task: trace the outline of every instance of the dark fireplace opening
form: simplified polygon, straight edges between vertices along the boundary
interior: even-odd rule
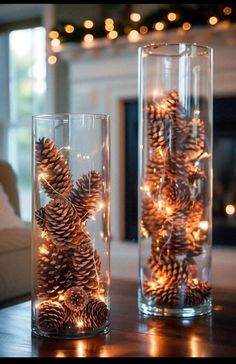
[[[213,245],[221,245],[236,246],[236,147],[236,97],[215,97],[213,101]],[[126,154],[125,163],[125,239],[131,241],[137,241],[138,237],[138,100],[129,100],[125,102],[125,150]]]

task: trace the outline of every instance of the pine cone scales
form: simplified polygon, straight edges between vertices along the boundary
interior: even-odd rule
[[[207,282],[199,281],[200,282],[190,284],[186,287],[185,288],[184,292],[185,298],[185,304],[188,306],[197,306],[202,304],[209,299],[209,298],[211,294],[211,288],[208,284]]]
[[[100,173],[92,170],[87,175],[83,175],[81,179],[76,182],[77,187],[72,190],[70,198],[71,201],[74,205],[77,211],[79,216],[82,221],[86,221],[87,219],[91,218],[92,214],[98,209],[98,204],[102,197],[103,187],[103,179]]]
[[[83,309],[86,305],[88,301],[88,297],[85,291],[81,288],[76,287],[72,287],[66,291],[64,300],[67,307],[72,311],[79,311]]]
[[[47,195],[52,198],[61,195],[68,197],[72,189],[73,185],[71,178],[71,174],[69,170],[68,166],[64,158],[60,153],[53,140],[43,138],[36,142],[35,153],[38,173],[43,175],[40,181]]]
[[[157,237],[159,230],[163,229],[162,228],[162,224],[164,223],[164,218],[161,212],[157,210],[157,207],[152,198],[146,197],[143,201],[143,211],[142,218],[143,224],[146,230]]]
[[[211,287],[205,282],[201,281],[185,285],[158,285],[157,283],[146,280],[144,282],[144,290],[146,298],[154,298],[159,304],[163,304],[174,307],[180,307],[187,306],[194,307],[202,304],[208,300],[210,296],[211,292]]]
[[[205,140],[205,125],[203,121],[199,119],[200,120],[194,120],[189,123],[189,127],[191,131],[191,133],[189,133],[188,137],[184,146],[185,154],[188,161],[191,161],[197,159],[201,154],[204,150]]]
[[[172,306],[177,306],[179,301],[179,296],[177,287],[169,286],[158,285],[154,283],[147,280],[145,280],[144,283],[144,288],[145,296],[148,298],[155,298],[156,302],[160,304],[166,304]]]
[[[103,301],[93,298],[92,298],[85,307],[85,308],[81,313],[81,318],[83,322],[85,327],[96,328],[103,326],[106,322],[108,315],[108,310],[107,306]]]
[[[181,151],[177,151],[174,153],[172,153],[169,166],[168,172],[170,179],[174,180],[182,179],[183,181],[187,181],[188,176],[187,167],[187,162],[186,162],[184,153]]]
[[[37,266],[37,298],[46,297],[55,298],[64,292],[70,285],[70,271],[69,262],[67,256],[63,254],[57,249],[55,245],[50,242],[46,242],[39,248],[39,252]]]
[[[72,261],[74,272],[75,279],[77,283],[77,285],[85,290],[87,294],[98,293],[102,287],[102,281],[101,262],[100,258],[96,250],[94,250],[92,244],[87,242],[84,242],[79,245],[77,249],[73,251]]]
[[[45,210],[43,207],[39,209],[40,210],[35,211],[35,218],[37,223],[41,229],[42,231],[46,231],[45,222]]]
[[[38,324],[40,329],[47,332],[53,331],[57,331],[63,323],[66,317],[66,313],[63,307],[60,303],[53,301],[44,301],[39,305],[38,312]]]
[[[181,283],[186,282],[188,278],[188,270],[187,266],[186,261],[180,262],[173,257],[165,255],[160,255],[156,254],[149,257],[149,263],[151,268],[154,275],[154,281],[161,282],[163,285],[168,286]]]
[[[70,203],[65,200],[61,198],[57,198],[50,201],[45,208],[45,226],[48,232],[50,239],[56,244],[60,246],[72,243],[78,234],[81,229],[80,225],[80,221],[73,207]]]
[[[188,209],[190,206],[192,201],[191,200],[191,195],[190,190],[188,184],[183,183],[180,181],[172,181],[166,180],[165,184],[162,186],[161,191],[161,195],[163,199],[165,205],[172,209],[173,212],[177,211],[181,209]]]

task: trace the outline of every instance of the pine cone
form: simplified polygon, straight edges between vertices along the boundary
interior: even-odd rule
[[[165,108],[161,107],[160,104],[154,103],[156,104],[151,103],[145,108],[145,112],[148,124],[154,123],[156,121],[161,121],[165,118],[166,114],[166,112]]]
[[[45,208],[45,226],[48,232],[49,237],[53,242],[59,246],[70,245],[74,241],[78,234],[82,229],[80,221],[72,205],[72,204],[61,198],[56,198],[55,200],[51,200]]]
[[[185,142],[184,147],[185,154],[187,161],[191,161],[196,159],[201,155],[204,150],[205,140],[205,126],[204,121],[200,120],[193,120],[188,123],[190,131],[188,136]]]
[[[192,283],[184,287],[185,303],[185,305],[190,306],[197,306],[202,304],[209,299],[209,298],[211,294],[211,287],[207,282],[199,281],[195,282],[193,279]]]
[[[39,210],[35,211],[35,217],[36,221],[39,226],[41,230],[46,232],[45,221],[45,210],[42,206]]]
[[[152,255],[149,259],[148,262],[150,265],[152,272],[154,276],[153,280],[158,283],[165,286],[170,286],[186,282],[188,278],[188,267],[186,261],[179,261],[172,256],[161,255],[157,253]]]
[[[50,242],[46,242],[39,248],[39,252],[37,266],[37,278],[38,282],[37,287],[37,298],[46,297],[55,298],[66,291],[71,284],[70,277],[70,271],[69,262],[67,256],[59,251],[55,245]]]
[[[206,176],[204,171],[198,168],[191,163],[189,161],[188,166],[188,180],[191,185],[195,184],[193,183],[200,179],[202,180],[206,180]]]
[[[146,280],[144,282],[144,288],[145,296],[148,298],[155,298],[156,302],[156,303],[163,304],[170,306],[175,307],[179,304],[179,298],[180,300],[178,289],[178,287],[174,286],[167,286],[159,285],[154,282]]]
[[[163,185],[161,189],[161,195],[163,199],[164,203],[165,206],[170,208],[172,211],[172,213],[180,209],[188,209],[192,203],[191,198],[191,193],[189,187],[189,185],[180,181],[170,181],[167,179]]]
[[[186,118],[186,112],[184,108],[179,101],[179,97],[177,92],[173,90],[168,95],[168,96],[161,101],[161,105],[165,105],[166,114],[169,116],[169,123],[168,127],[169,131],[164,134],[168,137],[164,139],[166,144],[172,151],[182,148],[182,144],[188,136],[189,132],[187,123]],[[165,124],[167,124],[166,122],[165,120]]]
[[[178,92],[174,90],[171,90],[168,95],[161,101],[161,104],[165,105],[165,109],[168,114],[169,114],[173,119],[179,107],[179,99]]]
[[[162,180],[163,180],[165,176],[164,171],[164,160],[160,158],[157,160],[149,160],[147,164],[146,172],[145,185],[148,186],[151,194],[157,194],[158,191]]]
[[[204,210],[204,208],[203,201],[195,200],[192,205],[187,217],[187,227],[191,232],[198,228],[200,220],[201,220]]]
[[[82,319],[81,318],[81,311],[69,310],[69,309],[65,304],[67,314],[65,324],[69,324],[68,323],[73,325],[77,325],[79,321],[80,322],[83,323]]]
[[[156,149],[160,146],[160,139],[159,135],[160,131],[161,123],[159,120],[155,120],[149,119],[147,125],[147,134],[149,145],[151,148]]]
[[[71,201],[74,205],[78,213],[78,214],[82,221],[85,221],[91,217],[98,209],[98,204],[100,200],[101,202],[103,190],[103,179],[100,173],[92,170],[86,175],[84,174],[76,183],[77,187],[72,190],[70,198]]]
[[[66,292],[64,297],[64,301],[67,307],[72,311],[79,311],[83,309],[86,305],[88,301],[88,297],[85,291],[81,288],[75,287],[70,287]]]
[[[172,225],[169,232],[168,233],[171,237],[169,243],[168,242],[168,247],[172,253],[173,254],[185,254],[187,250],[187,245],[188,243],[186,233],[186,220],[187,218],[185,214],[179,210],[173,215],[172,220]]]
[[[148,197],[143,199],[143,206],[142,219],[144,228],[151,234],[154,236],[159,236],[162,230],[165,218],[164,217],[162,213],[158,210],[158,206],[157,203],[155,203],[153,198],[148,198]]]
[[[53,331],[57,331],[60,328],[64,321],[66,317],[66,313],[63,307],[60,303],[53,301],[48,300],[50,301],[44,301],[39,305],[38,312],[38,324],[40,329],[47,332]]]
[[[88,242],[82,242],[77,248],[73,250],[73,253],[71,257],[74,271],[74,276],[77,283],[76,285],[82,288],[89,294],[99,293],[102,286],[102,280],[101,261],[99,256],[96,250],[94,250],[92,244]]]
[[[106,322],[108,315],[108,310],[107,306],[103,301],[93,298],[92,297],[81,313],[81,318],[84,323],[85,327],[89,327],[94,329],[103,326]]]
[[[54,142],[48,138],[43,138],[36,142],[36,149],[35,153],[36,157],[37,172],[40,174],[44,174],[46,178],[41,178],[40,181],[47,195],[52,198],[58,196],[58,194],[67,197],[70,193],[72,189],[73,185],[71,178],[71,174],[66,161],[64,157],[60,153]]]
[[[171,154],[170,162],[167,171],[168,175],[171,180],[175,181],[180,179],[186,183],[188,179],[188,174],[187,167],[188,165],[186,161],[185,155],[182,151],[178,150],[177,151]]]

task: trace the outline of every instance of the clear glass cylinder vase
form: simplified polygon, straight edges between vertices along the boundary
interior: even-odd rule
[[[110,145],[110,135],[109,116],[93,114],[54,114],[33,116],[33,184],[32,235],[32,333],[42,336],[60,338],[75,338],[92,336],[109,331],[110,321]]]
[[[211,48],[194,44],[152,44],[139,48],[139,249],[140,253],[139,274],[139,310],[145,314],[161,316],[193,316],[211,312],[211,255],[212,233],[212,52]]]

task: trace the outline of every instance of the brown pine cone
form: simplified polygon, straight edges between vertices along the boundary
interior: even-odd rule
[[[176,210],[182,209],[188,209],[192,203],[191,198],[191,194],[190,189],[188,184],[181,181],[169,181],[167,178],[161,189],[161,195],[163,199],[164,203],[165,206],[170,208],[173,214]]]
[[[147,127],[147,134],[149,146],[154,149],[158,148],[160,145],[159,135],[161,123],[159,120],[148,120]]]
[[[141,220],[140,225],[140,234],[142,239],[147,239],[150,235],[149,231],[147,231],[144,225],[143,220]]]
[[[167,286],[159,285],[154,282],[146,280],[144,282],[144,288],[145,296],[148,298],[154,298],[156,301],[156,303],[163,304],[174,307],[176,307],[179,303],[180,298],[178,288],[177,286]]]
[[[146,171],[145,185],[149,188],[151,194],[157,194],[162,180],[165,176],[164,171],[164,160],[160,158],[158,160],[154,160],[150,159],[147,164]]]
[[[161,284],[166,286],[170,286],[186,282],[188,278],[188,267],[186,261],[179,261],[173,256],[169,256],[161,254],[156,253],[151,256],[148,261],[150,265],[152,272],[154,276],[153,281]]]
[[[192,205],[187,217],[186,225],[189,231],[192,232],[196,229],[198,229],[200,220],[201,220],[204,210],[204,206],[203,201],[197,200],[195,200]]]
[[[143,199],[142,204],[143,204],[142,209],[143,207],[142,214],[142,219],[144,228],[151,234],[156,237],[159,236],[159,235],[162,230],[165,219],[161,211],[158,210],[158,206],[157,203],[155,203],[153,198],[148,197]]]
[[[188,172],[187,168],[188,164],[187,164],[185,155],[183,151],[179,150],[178,150],[171,154],[170,162],[168,166],[167,171],[169,178],[174,181],[179,180],[181,180],[185,182],[186,183],[188,179]]]
[[[66,313],[62,305],[56,301],[52,301],[48,300],[49,301],[43,301],[43,302],[39,304],[38,311],[38,316],[37,316],[39,328],[42,330],[47,332],[56,331],[60,328],[64,321],[66,317]]]
[[[185,287],[184,288],[185,301],[185,305],[190,306],[197,306],[202,304],[208,300],[211,294],[211,287],[208,283],[203,281],[199,281],[195,278],[190,284]]]
[[[87,294],[93,294],[99,293],[103,286],[102,280],[101,261],[100,257],[97,252],[93,247],[91,243],[87,242],[82,242],[79,246],[74,249],[71,257],[73,266],[74,274],[76,285],[84,289]]]
[[[161,244],[160,239],[157,239],[153,238],[152,240],[151,247],[151,251],[152,255],[158,255],[160,254],[160,250],[163,244]]]
[[[170,169],[170,154],[168,150],[163,150],[163,149],[159,147],[155,150],[150,150],[149,153],[149,159],[147,163],[146,170],[146,174],[144,186],[148,186],[150,194],[156,195],[159,193],[159,189],[167,178],[169,169]]]
[[[154,123],[156,121],[161,121],[165,118],[166,114],[166,112],[165,108],[161,107],[160,104],[155,103],[151,102],[145,109],[145,113],[148,124]]]
[[[170,144],[172,141],[171,129],[171,125],[170,120],[166,119],[164,123],[163,121],[160,126],[160,129],[158,134],[158,138],[156,142],[156,147],[162,146],[161,147],[163,151],[164,150],[167,148],[169,148]]]
[[[179,101],[179,97],[176,91],[172,90],[168,95],[168,96],[162,99],[159,104],[153,104],[149,105],[146,109],[147,121],[147,134],[149,143],[152,148],[156,149],[161,146],[163,148],[168,148],[173,151],[183,148],[182,144],[186,139],[189,134],[189,127],[186,120],[186,112],[184,108]]]
[[[188,244],[186,233],[186,220],[187,218],[185,214],[179,210],[172,217],[171,228],[170,228],[168,233],[171,237],[168,246],[172,254],[185,254],[187,250],[187,242]]]
[[[79,321],[81,325],[81,328],[85,327],[84,326],[83,322],[81,318],[81,311],[69,310],[69,308],[65,305],[66,310],[67,314],[65,322],[65,324],[70,324],[78,326]]]
[[[35,211],[35,218],[37,223],[42,231],[46,231],[45,222],[45,210],[42,206],[39,210]]]
[[[52,241],[59,246],[69,246],[75,239],[82,228],[82,226],[77,214],[72,204],[61,198],[56,198],[48,203],[45,208],[45,226],[47,230],[49,236]]]
[[[185,120],[181,122],[185,125],[180,126],[172,121],[171,122],[166,120],[165,122],[160,125],[158,136],[155,147],[156,148],[160,145],[163,150],[166,149],[170,149],[171,152],[175,152],[177,150],[183,150],[183,145],[181,144],[185,141],[186,137],[187,139],[188,131]]]
[[[76,287],[70,287],[65,293],[64,297],[64,301],[67,307],[72,311],[79,311],[83,309],[86,305],[88,301],[88,297],[86,293],[82,288]]]
[[[91,298],[89,302],[87,304],[84,309],[81,313],[81,318],[84,323],[84,326],[89,328],[93,328],[94,329],[103,326],[106,322],[108,315],[108,308],[106,304],[102,301],[94,298]]]
[[[84,174],[76,183],[77,187],[72,190],[70,198],[71,201],[74,205],[76,209],[81,220],[85,221],[91,217],[99,208],[98,203],[102,200],[103,186],[103,179],[100,173],[92,170],[86,175]]]
[[[72,189],[73,185],[71,178],[71,174],[69,168],[65,159],[58,149],[55,144],[51,139],[47,138],[48,139],[43,138],[36,142],[35,148],[35,152],[37,169],[38,175],[43,174],[42,178],[39,179],[47,195],[52,198],[61,195],[68,197]]]
[[[165,105],[165,109],[168,114],[172,116],[172,118],[173,118],[177,111],[179,107],[179,99],[178,92],[174,90],[173,90],[169,92],[169,93],[161,102],[162,105]]]
[[[81,245],[83,243],[90,243],[91,238],[90,237],[89,233],[86,226],[82,223],[83,224],[79,224],[79,228],[76,237],[68,247],[72,247]],[[64,250],[64,247],[63,248]],[[67,247],[66,248],[67,250]]]
[[[207,179],[206,178],[205,172],[199,168],[195,166],[190,162],[188,164],[188,180],[191,185],[195,184],[193,183],[200,179],[203,180]]]
[[[46,242],[39,248],[39,252],[37,264],[37,298],[45,297],[56,298],[67,290],[71,284],[70,277],[70,271],[69,262],[67,256],[58,250],[54,244],[50,242]]]
[[[184,144],[184,148],[186,159],[187,161],[191,161],[196,159],[201,155],[204,150],[205,142],[205,125],[203,120],[197,119],[199,120],[193,120],[188,123],[189,129],[190,131],[188,136]]]

